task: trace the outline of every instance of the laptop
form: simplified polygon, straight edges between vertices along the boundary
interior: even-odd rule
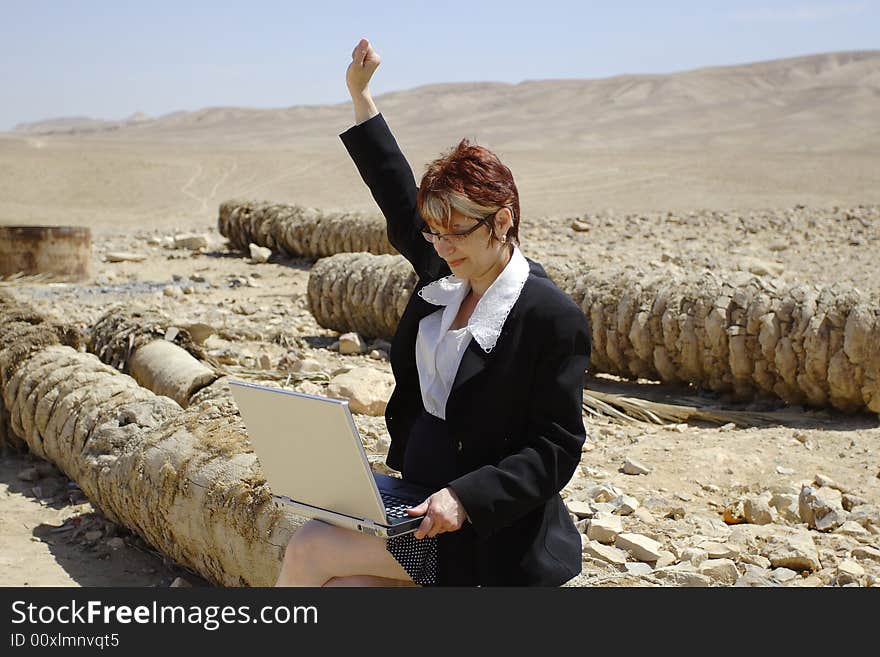
[[[347,400],[340,400],[237,381],[229,381],[230,389],[244,421],[253,449],[259,459],[276,503],[292,507],[295,513],[372,535],[388,538],[416,531],[424,516],[409,516],[405,510],[421,503],[435,491],[389,476],[372,472]]]

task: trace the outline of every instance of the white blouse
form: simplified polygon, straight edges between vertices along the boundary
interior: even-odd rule
[[[416,361],[423,403],[426,411],[441,419],[446,419],[446,404],[462,358],[472,338],[488,353],[494,348],[506,318],[517,300],[529,273],[529,263],[515,246],[512,256],[505,268],[479,300],[466,326],[459,329],[450,329],[464,299],[471,289],[468,280],[451,275],[435,281],[419,290],[419,295],[428,302],[444,307],[424,317],[420,322],[416,342]]]

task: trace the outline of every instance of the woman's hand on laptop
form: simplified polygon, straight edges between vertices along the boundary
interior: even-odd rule
[[[441,533],[455,531],[461,528],[467,517],[466,511],[453,490],[447,487],[433,494],[418,506],[407,509],[407,513],[411,515],[424,515],[425,517],[413,536],[418,539],[435,536]]]

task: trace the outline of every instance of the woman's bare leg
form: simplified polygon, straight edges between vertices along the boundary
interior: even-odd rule
[[[297,530],[287,546],[276,586],[322,586],[334,578],[364,577],[381,578],[413,583],[411,578],[385,547],[386,540],[312,519]]]

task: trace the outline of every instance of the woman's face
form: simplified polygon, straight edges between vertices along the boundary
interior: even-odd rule
[[[440,257],[447,262],[453,274],[458,277],[473,280],[482,278],[504,263],[508,252],[508,244],[497,239],[491,239],[491,228],[484,222],[473,232],[461,239],[434,239],[434,247]],[[453,209],[449,227],[440,226],[432,222],[427,222],[430,230],[436,233],[447,234],[452,232],[459,233],[474,227],[480,220],[465,216]],[[496,212],[495,223],[496,238],[505,235],[511,224],[511,213],[506,207]]]

